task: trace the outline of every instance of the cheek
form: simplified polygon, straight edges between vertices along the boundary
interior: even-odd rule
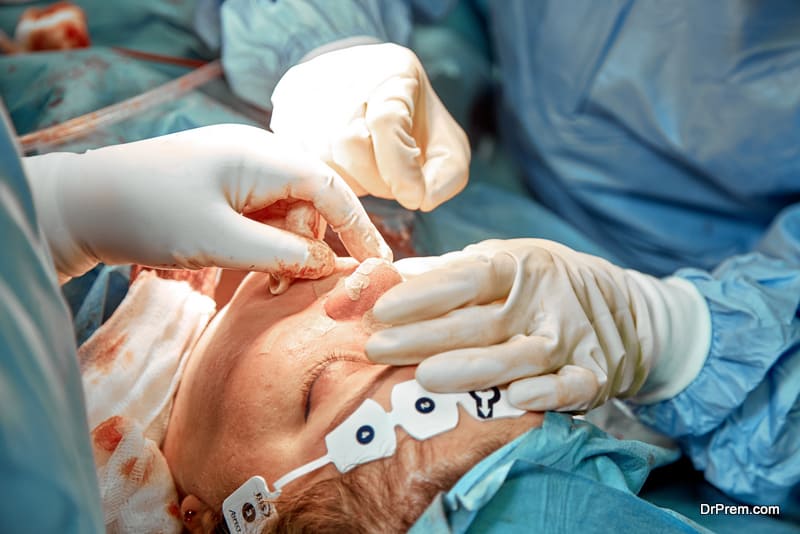
[[[359,267],[331,292],[325,304],[325,313],[334,320],[351,320],[359,318],[372,308],[379,297],[395,285],[401,282],[401,277],[392,265],[378,260],[365,260]]]

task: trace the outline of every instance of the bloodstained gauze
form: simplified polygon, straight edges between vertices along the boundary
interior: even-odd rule
[[[113,452],[119,444],[123,436],[122,432],[118,428],[122,421],[122,417],[118,416],[114,416],[106,420],[96,427],[92,434],[93,441],[96,447],[107,452]]]
[[[85,13],[81,8],[69,2],[64,1],[53,4],[44,8],[31,7],[23,12],[15,30],[15,39],[17,47],[23,51],[62,50],[90,47],[90,41]]]

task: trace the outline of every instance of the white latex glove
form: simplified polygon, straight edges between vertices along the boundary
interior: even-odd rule
[[[47,238],[60,279],[81,275],[100,261],[108,264],[135,263],[165,268],[198,268],[212,265],[227,268],[270,272],[281,276],[315,278],[326,275],[334,269],[334,254],[324,242],[299,235],[318,236],[325,231],[320,215],[336,230],[350,253],[359,260],[372,256],[391,257],[391,252],[352,191],[338,175],[314,157],[265,130],[243,125],[215,125],[127,144],[111,146],[81,154],[55,153],[23,159],[39,219]]]
[[[381,198],[395,199],[406,208],[429,211],[461,191],[467,183],[470,149],[466,135],[435,94],[420,62],[413,52],[401,46],[389,43],[356,46],[323,53],[293,67],[281,78],[272,95],[273,108],[270,126],[273,131],[296,140],[336,170],[359,195],[369,194]]]
[[[602,403],[612,396],[629,397],[642,390],[637,400],[650,403],[676,395],[695,377],[704,363],[710,345],[710,315],[704,299],[690,282],[677,278],[658,279],[618,267],[598,257],[583,254],[553,242],[538,239],[489,240],[441,257],[401,260],[397,268],[411,278],[388,291],[375,303],[374,318],[396,326],[375,333],[366,345],[367,356],[375,362],[402,365],[421,362],[415,376],[424,387],[435,392],[468,391],[509,383],[509,398],[516,407],[531,410],[584,411]]]

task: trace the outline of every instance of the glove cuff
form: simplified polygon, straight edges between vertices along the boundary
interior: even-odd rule
[[[73,236],[65,213],[72,198],[67,190],[69,185],[63,181],[79,180],[71,170],[75,162],[82,155],[70,153],[53,153],[44,155],[23,158],[23,166],[30,183],[36,212],[48,244],[60,284],[65,283],[69,278],[79,276],[85,273],[97,264],[97,260],[86,253],[78,240]]]
[[[653,342],[652,361],[647,379],[633,401],[639,404],[652,404],[675,396],[688,386],[700,372],[709,353],[712,332],[710,313],[705,299],[693,284],[681,278],[671,277],[661,280],[628,270],[629,275],[635,278],[646,300],[651,323]]]

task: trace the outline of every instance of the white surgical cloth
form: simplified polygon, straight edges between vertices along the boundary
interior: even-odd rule
[[[83,382],[107,532],[140,532],[179,533],[182,528],[176,490],[160,446],[164,438],[174,396],[188,355],[215,310],[214,300],[194,290],[187,282],[161,279],[151,272],[143,272],[135,281],[118,309],[79,349]]]

